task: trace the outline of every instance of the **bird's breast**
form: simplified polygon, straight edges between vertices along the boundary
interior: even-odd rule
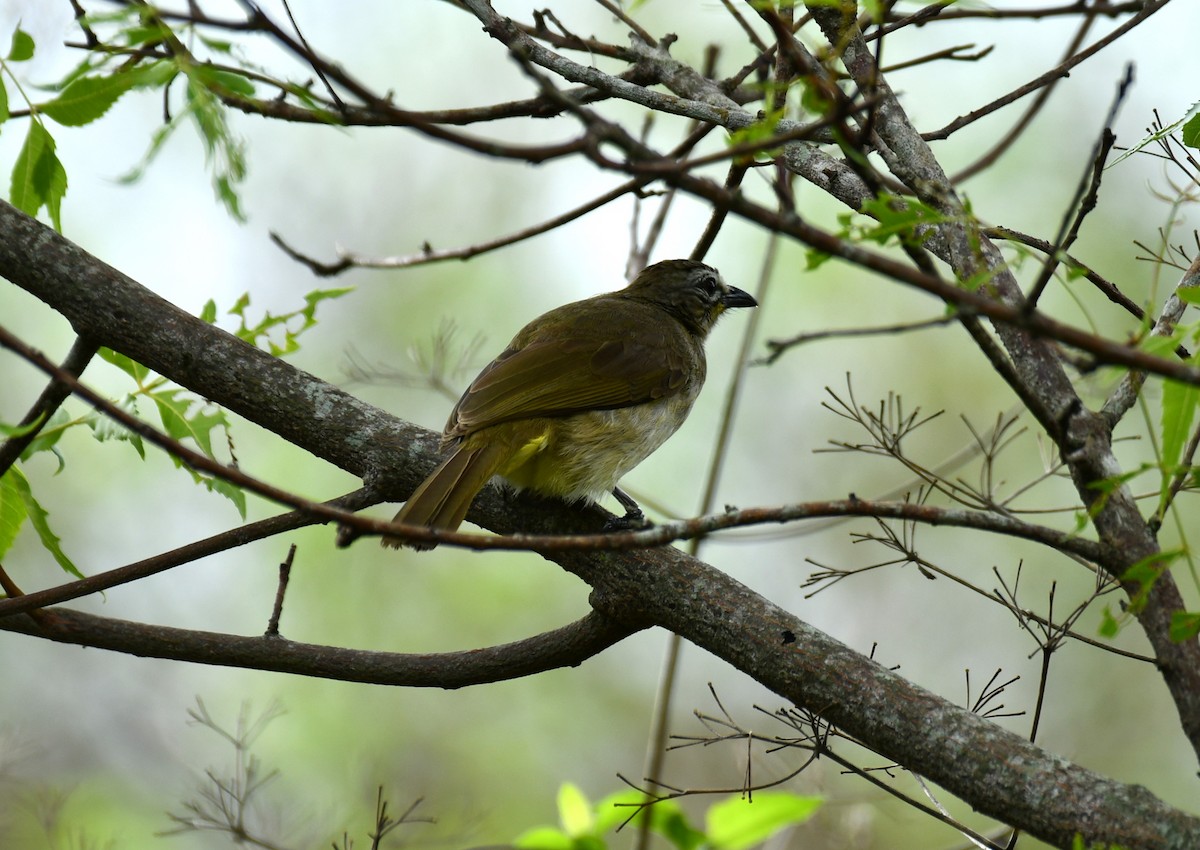
[[[584,498],[596,500],[613,489],[621,478],[665,442],[685,420],[699,391],[696,385],[664,399],[618,409],[589,411],[564,417],[529,420],[522,424],[528,429],[521,437],[521,448],[500,474],[516,487],[569,500]]]

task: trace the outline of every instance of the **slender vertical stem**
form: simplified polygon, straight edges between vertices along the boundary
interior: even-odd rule
[[[644,780],[647,790],[652,792],[657,786],[664,766],[672,702],[683,641],[676,633],[670,633],[664,655],[649,732],[644,772]],[[710,511],[724,466],[743,380],[750,358],[751,348],[755,341],[762,310],[751,311],[743,333],[737,359],[738,367],[729,384],[723,406],[722,418],[700,508],[702,515]],[[763,305],[777,254],[778,237],[774,233],[769,237],[754,297]],[[649,840],[648,817],[637,833],[634,850],[646,850]],[[702,545],[702,538],[695,538],[689,542],[688,553],[696,557]]]

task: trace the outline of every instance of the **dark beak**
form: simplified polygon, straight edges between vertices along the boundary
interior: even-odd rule
[[[721,299],[722,303],[726,308],[745,307],[754,307],[758,306],[758,302],[748,293],[735,287],[729,286]]]

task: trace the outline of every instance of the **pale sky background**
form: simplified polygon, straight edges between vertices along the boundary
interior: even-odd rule
[[[615,774],[638,778],[664,633],[639,634],[577,669],[457,692],[395,690],[146,660],[4,635],[5,685],[0,691],[0,813],[23,825],[7,786],[32,799],[68,792],[64,821],[121,847],[219,848],[229,843],[217,835],[153,839],[210,766],[224,772],[232,753],[185,716],[197,696],[229,723],[244,700],[259,711],[278,698],[288,711],[264,733],[256,753],[282,776],[266,793],[266,814],[291,847],[320,847],[347,828],[362,845],[379,783],[400,811],[415,797],[439,825],[412,828],[405,839],[465,846],[506,842],[524,827],[553,820],[557,784],[575,780],[595,799],[621,787]],[[478,242],[563,212],[621,180],[576,164],[500,166],[403,131],[292,127],[234,114],[230,124],[247,142],[250,174],[242,192],[247,224],[235,223],[214,200],[197,138],[185,127],[132,187],[117,181],[141,160],[163,111],[157,95],[126,96],[103,120],[82,129],[52,128],[71,181],[62,216],[69,239],[191,312],[213,298],[223,311],[250,291],[253,311],[293,311],[310,289],[354,285],[356,292],[323,308],[294,363],[345,386],[351,347],[365,362],[412,370],[408,350],[427,344],[451,315],[463,340],[484,334],[477,369],[528,319],[557,304],[622,285],[631,205],[625,200],[543,238],[468,262],[316,280],[267,240],[273,230],[312,255],[332,258],[335,244],[366,254],[391,255]],[[406,652],[469,648],[518,639],[583,615],[588,589],[532,555],[384,553],[369,545],[339,553],[325,528],[232,551],[77,605],[115,617],[246,634],[262,632],[273,599],[276,566],[292,541],[300,546],[281,630],[291,639]],[[820,405],[852,375],[856,398],[871,406],[895,390],[908,408],[948,412],[916,435],[913,454],[933,466],[969,440],[960,413],[983,430],[1014,400],[954,327],[917,336],[822,342],[748,373],[718,504],[754,505],[882,493],[908,478],[889,461],[813,451],[856,435]],[[1040,661],[1034,645],[1000,609],[904,567],[844,582],[809,600],[799,585],[820,563],[859,567],[890,556],[834,526],[803,535],[753,534],[707,544],[701,556],[843,641],[948,698],[964,701],[964,669],[976,689],[996,668],[1021,677],[1003,699],[1014,710],[1032,710]],[[980,219],[1052,239],[1128,61],[1137,77],[1116,124],[1121,145],[1140,139],[1155,110],[1172,122],[1200,98],[1195,4],[1175,2],[1130,38],[1076,69],[1003,165],[963,187]],[[82,429],[64,439],[65,472],[44,456],[25,467],[68,550],[87,573],[108,569],[235,526],[238,514],[153,451],[143,464],[124,445],[97,445]],[[472,19],[441,2],[335,4],[296,0],[291,7],[312,44],[408,108],[464,106],[529,95],[528,83]],[[1176,732],[1174,710],[1153,673],[1074,644],[1057,654],[1039,743],[1195,811],[1195,762]],[[996,29],[980,20],[910,32],[888,44],[891,62],[958,44],[997,45],[985,62],[913,69],[891,79],[922,129],[933,129],[1050,67],[1074,24],[1051,20]],[[801,250],[786,248],[765,302],[760,341],[806,331],[935,317],[940,305],[835,262],[807,275]],[[1163,168],[1138,156],[1107,172],[1099,205],[1074,252],[1138,299],[1159,303],[1174,278],[1132,258],[1168,219]],[[710,342],[709,384],[686,428],[625,481],[635,492],[682,515],[695,512],[745,316],[729,316]],[[954,836],[825,767],[788,787],[832,796],[810,845],[905,849],[954,845]],[[990,587],[1024,557],[1026,605],[1045,605],[1037,589],[1056,579],[1062,611],[1086,592],[1087,578],[1039,549],[944,530],[922,529],[920,554]],[[712,711],[709,681],[740,721],[779,733],[753,706],[774,710],[782,702],[697,650],[686,651],[675,708],[677,732],[699,733],[691,710]],[[320,499],[354,488],[354,480],[240,421],[234,433],[240,463],[254,474]],[[38,40],[36,62],[18,69],[23,83],[48,83],[79,60],[68,2],[0,0],[0,45],[18,22]],[[728,73],[742,49],[720,4],[653,1],[635,13],[652,33],[679,32],[673,55],[695,59],[708,39],[726,44]],[[0,286],[0,321],[57,359],[70,347],[70,328],[31,298]],[[667,779],[687,785],[737,786],[743,749],[719,746],[670,756]],[[753,289],[765,243],[761,235],[732,222],[708,257],[734,285]],[[440,429],[451,401],[430,391],[377,383],[351,389],[400,416]],[[0,353],[0,422],[18,420],[42,384],[33,371]],[[951,171],[990,145],[1014,120],[1004,112],[934,147]],[[24,534],[4,565],[31,589],[62,580],[31,534]],[[685,255],[704,224],[706,210],[681,200],[654,259]],[[1042,446],[1028,434],[1005,457],[1010,490],[1040,469]],[[618,41],[625,35],[593,4],[566,4],[572,27]],[[577,129],[567,119],[501,127],[507,138],[565,138]],[[1112,332],[1132,327],[1115,309],[1081,287],[1094,319]],[[0,131],[0,172],[9,170],[25,128],[15,120]],[[306,78],[257,38],[245,43],[252,60]],[[836,208],[802,187],[801,210],[830,228]],[[756,778],[785,775],[800,757],[756,755]],[[116,396],[130,389],[117,372],[97,364],[85,377]],[[1070,505],[1070,489],[1052,483],[1031,497],[1038,505]],[[1173,242],[1191,245],[1196,210],[1184,207]],[[1070,321],[1084,322],[1060,287],[1049,296]],[[1133,626],[1117,642],[1140,652],[1145,643]],[[505,12],[526,19],[533,4],[503,3]],[[252,519],[277,510],[251,497]],[[830,835],[853,836],[853,844],[818,844]],[[1112,377],[1101,373],[1092,384],[1102,394]],[[1028,716],[1005,722],[1024,733]],[[1095,636],[1096,616],[1079,627]]]

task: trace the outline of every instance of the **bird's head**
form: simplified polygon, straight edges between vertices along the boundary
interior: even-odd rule
[[[705,337],[722,313],[729,308],[758,306],[756,300],[743,290],[727,285],[717,270],[705,264],[691,260],[667,260],[646,267],[621,294],[628,297],[656,305],[672,315],[698,336]]]

